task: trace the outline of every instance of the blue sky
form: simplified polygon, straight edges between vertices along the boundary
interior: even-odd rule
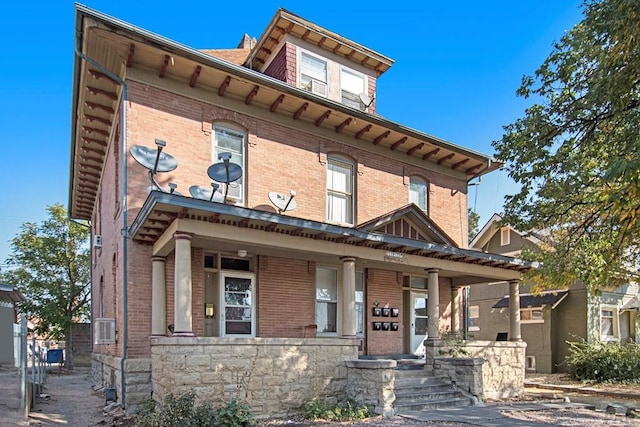
[[[503,126],[520,117],[529,103],[514,95],[523,75],[533,73],[551,51],[552,44],[582,18],[579,0],[498,1],[476,2],[394,1],[383,4],[326,0],[319,3],[306,1],[182,2],[87,0],[84,5],[195,48],[234,48],[245,33],[258,38],[280,6],[336,33],[340,34],[395,60],[395,64],[377,81],[377,112],[389,119],[468,148],[492,155],[491,141],[501,139]],[[5,96],[0,108],[2,158],[0,165],[0,269],[10,252],[10,242],[23,222],[44,220],[46,206],[57,202],[68,205],[71,89],[75,14],[73,2],[56,0],[47,2],[6,2],[0,9],[0,36],[4,43],[0,64],[0,92]],[[517,191],[517,187],[501,170],[483,178],[479,186],[470,187],[468,204],[481,215],[481,225],[502,208],[504,195]]]

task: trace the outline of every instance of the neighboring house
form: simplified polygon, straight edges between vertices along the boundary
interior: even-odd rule
[[[564,362],[569,353],[568,341],[586,340],[590,342],[598,341],[637,342],[640,338],[638,320],[638,302],[639,288],[637,284],[624,285],[611,290],[605,290],[599,295],[590,295],[583,283],[574,283],[567,289],[550,290],[534,294],[526,283],[520,285],[520,310],[522,339],[527,343],[526,358],[526,370],[543,373],[566,372],[568,368]],[[471,287],[469,291],[469,334],[476,339],[495,339],[499,333],[507,332],[509,323],[508,314],[509,301],[508,286],[505,282],[497,282],[483,287]],[[535,236],[520,232],[507,225],[501,225],[501,216],[494,214],[470,244],[470,248],[518,257],[523,248],[535,249],[540,242]]]
[[[437,340],[441,331],[461,329],[463,287],[504,280],[515,283],[532,265],[510,257],[467,250],[467,182],[500,166],[492,158],[395,123],[376,114],[376,82],[394,61],[280,8],[257,42],[245,35],[237,49],[195,50],[78,4],[76,19],[76,57],[73,84],[69,215],[92,222],[92,310],[94,329],[93,367],[96,380],[114,389],[127,410],[152,394],[157,397],[193,386],[214,401],[240,389],[259,414],[287,412],[315,396],[343,393],[347,383],[345,362],[366,355],[424,354],[424,339]],[[212,194],[212,178],[220,187]],[[230,153],[230,163],[225,167],[225,153]]]
[[[0,343],[3,343],[0,347],[0,365],[16,365],[19,354],[19,340],[15,334],[19,329],[17,311],[17,303],[25,299],[18,288],[7,284],[0,284]]]

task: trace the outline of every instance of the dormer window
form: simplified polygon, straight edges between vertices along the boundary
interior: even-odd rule
[[[365,85],[365,80],[364,75],[355,72],[344,67],[341,67],[341,77],[340,81],[341,89],[341,102],[345,105],[362,111],[366,107],[360,99],[360,94],[366,94]]]
[[[301,52],[300,59],[300,78],[299,76],[300,87],[315,94],[327,97],[328,92],[327,89],[327,62],[319,57],[310,54],[306,52]]]

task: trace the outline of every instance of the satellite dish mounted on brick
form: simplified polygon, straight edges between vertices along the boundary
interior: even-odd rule
[[[155,177],[157,173],[163,173],[172,171],[176,169],[178,165],[177,159],[162,150],[166,145],[165,141],[156,138],[155,143],[158,149],[139,145],[133,145],[129,150],[131,155],[136,162],[148,170],[149,177],[152,185],[148,187],[147,192],[158,191],[180,195],[180,193],[176,192],[177,185],[170,182],[168,190],[161,186],[157,181]]]

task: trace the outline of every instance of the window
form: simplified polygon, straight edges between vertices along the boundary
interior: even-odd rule
[[[365,298],[365,290],[364,273],[361,271],[356,271],[355,298],[356,334],[358,336],[363,336],[365,332],[365,320],[364,316]]]
[[[409,194],[409,202],[415,204],[422,210],[426,213],[428,212],[428,186],[427,182],[423,179],[418,177],[410,177]]]
[[[468,329],[470,331],[478,331],[480,330],[479,323],[479,306],[475,305],[473,306],[469,306]]]
[[[606,307],[608,308],[602,308],[600,314],[600,331],[601,339],[606,340],[614,340],[617,336],[617,331],[616,312],[614,308]]]
[[[299,76],[300,87],[315,94],[327,97],[327,62],[320,58],[305,52],[301,52],[300,59],[300,78]]]
[[[354,167],[352,163],[346,159],[342,157],[333,156],[328,158],[327,167],[327,220],[333,222],[348,224],[354,224],[354,219],[353,193],[354,191]]]
[[[509,227],[502,227],[500,230],[501,242],[501,246],[505,246],[510,244],[510,231]]]
[[[528,308],[522,309],[520,311],[521,323],[544,323],[543,312],[541,308]]]
[[[365,80],[364,75],[355,72],[345,68],[341,68],[341,75],[340,83],[341,87],[341,102],[346,105],[355,109],[362,110],[366,107],[360,100],[360,94],[366,93],[365,86]]]
[[[316,272],[316,321],[318,333],[333,334],[337,333],[337,270],[328,268],[317,267]]]
[[[213,125],[213,138],[212,163],[220,163],[219,157],[220,153],[227,152],[231,153],[231,157],[230,162],[237,164],[242,168],[243,173],[239,180],[229,184],[229,188],[227,194],[227,198],[235,201],[240,204],[244,204],[245,160],[245,150],[246,134],[242,131],[220,125]],[[226,184],[221,184],[220,191],[224,194],[226,190],[225,188]]]

